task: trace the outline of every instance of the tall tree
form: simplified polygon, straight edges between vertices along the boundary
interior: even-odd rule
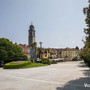
[[[14,44],[10,41],[9,40],[4,38],[0,38],[0,61],[4,61],[6,63],[7,62],[14,61],[23,60],[23,57],[25,57],[23,53],[23,52],[19,46]]]
[[[77,45],[75,49],[78,49],[79,51],[79,47]]]
[[[33,44],[32,42],[30,46],[34,49],[36,49],[37,45],[36,41],[35,43],[34,41]]]
[[[84,29],[84,31],[86,35],[86,40],[85,47],[86,47],[90,48],[90,5],[89,5],[89,6],[84,8],[83,7],[83,12],[86,16],[86,19],[85,20],[87,28]],[[87,1],[90,3],[90,2],[90,0]]]
[[[37,48],[38,55],[36,56],[39,58],[41,57],[39,56],[43,53],[43,49],[41,48]]]
[[[87,6],[89,7],[83,8],[83,12],[86,16],[86,19],[85,20],[87,28],[84,29],[84,31],[86,35],[86,39],[84,48],[82,49],[80,53],[81,57],[84,61],[86,64],[86,65],[90,66],[90,4]],[[87,1],[90,3],[90,0]]]

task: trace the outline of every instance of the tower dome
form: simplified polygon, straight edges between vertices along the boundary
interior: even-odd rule
[[[34,30],[34,25],[31,24],[29,28],[32,30]]]

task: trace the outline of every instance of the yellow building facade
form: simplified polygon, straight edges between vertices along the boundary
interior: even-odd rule
[[[43,52],[40,54],[40,58],[48,58],[49,57],[49,53],[48,50],[44,49],[43,48]]]
[[[52,50],[50,51],[54,54],[51,55],[51,58],[56,59],[57,57],[57,51],[56,50]]]
[[[49,49],[48,51],[48,47],[46,50],[46,48],[44,49],[43,50],[42,54],[40,54],[40,58],[57,58],[57,51],[54,49]],[[52,53],[52,54],[51,55],[51,53]]]
[[[67,49],[69,48],[66,49],[61,52],[61,57],[65,59],[63,60],[71,60],[76,57],[79,58],[80,56],[79,55],[80,51],[76,49]]]

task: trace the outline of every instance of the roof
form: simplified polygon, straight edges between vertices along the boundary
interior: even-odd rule
[[[20,44],[17,46],[29,48],[29,45],[24,44]]]
[[[71,48],[65,48],[64,51],[72,51],[70,50],[75,51],[81,51],[79,49]]]

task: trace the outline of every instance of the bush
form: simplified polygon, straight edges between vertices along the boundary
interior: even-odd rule
[[[53,64],[57,64],[57,61],[54,60],[50,62]]]
[[[81,58],[83,59],[86,64],[86,65],[90,67],[90,48],[84,48],[80,53]]]
[[[90,68],[90,49],[87,53],[87,54],[84,55],[84,61]]]
[[[26,55],[24,55],[18,58],[20,59],[17,60],[24,61],[28,60],[28,59]]]
[[[19,62],[14,62],[6,63],[4,67],[6,69],[14,69],[21,68],[27,65],[33,63],[30,61],[17,61]]]
[[[78,61],[78,59],[79,58],[75,57],[71,60],[74,61]]]
[[[41,58],[41,63],[45,64],[49,64],[50,66],[51,62],[48,58],[43,58],[42,60]]]
[[[24,60],[27,60],[27,56],[24,56],[24,54],[22,50],[18,45],[14,44],[9,40],[4,38],[0,38],[0,61],[2,62],[3,60],[4,63],[8,63],[12,61],[17,61],[22,60],[20,61]]]

